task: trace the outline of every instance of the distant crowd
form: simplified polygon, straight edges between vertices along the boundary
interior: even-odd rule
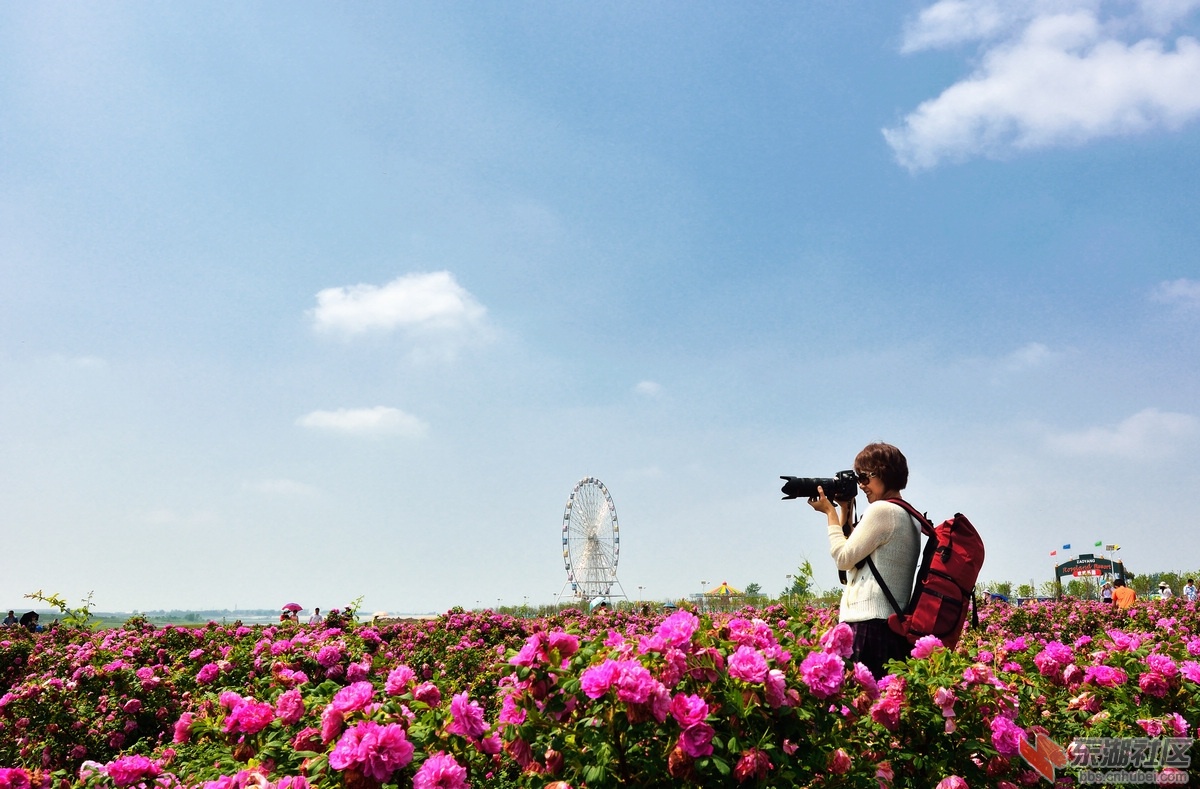
[[[287,622],[299,623],[299,611],[303,609],[296,607],[285,607],[282,611],[279,618],[280,623],[289,623]],[[322,624],[324,620],[319,607],[314,607],[312,615],[307,620],[308,624],[313,625]]]
[[[1130,587],[1126,585],[1123,579],[1118,578],[1111,583],[1105,583],[1101,591],[1102,600],[1106,603],[1115,605],[1119,608],[1129,608],[1137,598],[1136,592]],[[1197,598],[1197,588],[1193,579],[1188,578],[1182,590],[1182,594],[1190,602],[1195,602]],[[1159,599],[1169,599],[1174,596],[1174,592],[1166,582],[1160,582],[1155,596]]]
[[[35,611],[30,611],[24,614],[20,618],[16,618],[14,610],[9,610],[6,616],[2,622],[3,626],[18,626],[23,627],[33,632],[39,632],[44,629],[39,623],[39,616]]]
[[[22,627],[32,632],[41,632],[45,629],[39,622],[39,614],[34,611],[30,611],[18,617],[14,611],[10,609],[0,625],[4,627]],[[319,607],[314,607],[312,614],[306,619],[309,625],[331,624],[335,626],[340,625],[346,617],[337,608],[330,611],[328,615],[324,615]],[[282,610],[279,619],[280,623],[300,623],[299,613],[303,610],[299,605],[291,604]]]

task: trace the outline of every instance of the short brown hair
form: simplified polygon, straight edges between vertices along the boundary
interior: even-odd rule
[[[906,487],[909,473],[907,461],[902,452],[896,447],[887,443],[877,442],[869,444],[859,452],[854,461],[854,469],[858,472],[873,474],[881,479],[887,489],[900,491]]]

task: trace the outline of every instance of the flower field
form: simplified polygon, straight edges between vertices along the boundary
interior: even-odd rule
[[[15,627],[0,631],[0,787],[354,787],[570,787],[667,786],[880,787],[1004,787],[1052,785],[1019,755],[1022,740],[1040,735],[1065,746],[1076,738],[1189,738],[1200,720],[1200,628],[1194,606],[1176,599],[1138,603],[1128,613],[1089,601],[989,607],[954,651],[926,638],[881,682],[848,660],[847,632],[830,609],[773,607],[700,617],[686,610],[648,616],[618,610],[530,619],[454,610],[435,620],[388,626],[150,627],[140,622],[104,632],[61,627],[35,636]],[[1059,768],[1056,785],[1075,785],[1074,767]]]

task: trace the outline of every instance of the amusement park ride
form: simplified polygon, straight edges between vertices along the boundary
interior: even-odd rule
[[[620,550],[620,531],[614,504],[608,490],[600,480],[594,477],[585,477],[576,484],[565,506],[561,530],[562,554],[568,580],[559,595],[560,600],[565,597],[579,600],[586,606],[593,606],[626,597],[616,573]]]

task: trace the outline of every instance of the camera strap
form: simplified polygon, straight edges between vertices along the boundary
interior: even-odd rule
[[[860,519],[856,514],[853,523],[843,524],[842,529],[844,537],[849,538]],[[839,580],[842,585],[846,585],[848,581],[847,571],[838,569]],[[869,559],[864,559],[856,564],[856,569],[861,569]]]

